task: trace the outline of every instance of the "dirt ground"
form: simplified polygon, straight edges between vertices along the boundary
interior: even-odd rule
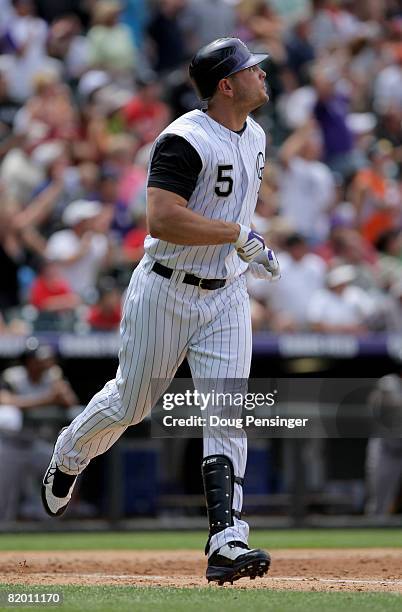
[[[206,586],[205,575],[206,558],[198,551],[67,551],[45,552],[5,552],[0,554],[0,583],[9,583],[21,585],[54,585],[65,584],[88,585],[111,585],[195,587]],[[240,580],[233,585],[224,588],[254,588],[321,591],[369,591],[402,593],[402,547],[401,549],[275,550],[272,554],[272,566],[266,577],[252,581],[248,579]],[[211,585],[207,588],[221,588]]]

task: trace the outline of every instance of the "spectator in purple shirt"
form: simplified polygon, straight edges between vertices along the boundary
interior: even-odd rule
[[[324,160],[334,172],[338,173],[345,177],[352,175],[361,165],[360,156],[354,146],[353,134],[347,124],[346,120],[349,109],[349,100],[346,94],[336,91],[336,80],[329,70],[318,70],[313,73],[313,82],[317,95],[317,100],[313,112],[322,132],[324,147]]]

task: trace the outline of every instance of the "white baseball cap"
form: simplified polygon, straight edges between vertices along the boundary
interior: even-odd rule
[[[347,284],[355,280],[356,276],[356,272],[354,266],[350,265],[343,265],[335,268],[329,271],[327,275],[327,286],[331,288],[344,284]]]
[[[81,222],[82,221],[90,219],[96,216],[101,212],[102,208],[101,204],[99,202],[86,200],[77,200],[68,205],[64,211],[62,219],[65,225],[71,227]]]
[[[79,95],[83,98],[88,98],[92,93],[101,88],[105,86],[110,84],[111,79],[107,72],[100,70],[90,70],[83,75],[80,80],[78,86],[78,91]]]

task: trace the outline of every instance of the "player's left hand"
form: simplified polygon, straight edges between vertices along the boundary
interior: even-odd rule
[[[249,268],[252,274],[257,278],[262,278],[267,280],[276,281],[281,278],[280,267],[276,256],[273,250],[267,247],[263,251],[257,255],[253,261],[249,264]]]

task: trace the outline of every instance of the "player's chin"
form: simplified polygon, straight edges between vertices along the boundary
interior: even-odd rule
[[[268,93],[264,91],[255,102],[255,104],[252,110],[253,111],[257,110],[259,108],[265,104],[269,101],[269,97]]]

